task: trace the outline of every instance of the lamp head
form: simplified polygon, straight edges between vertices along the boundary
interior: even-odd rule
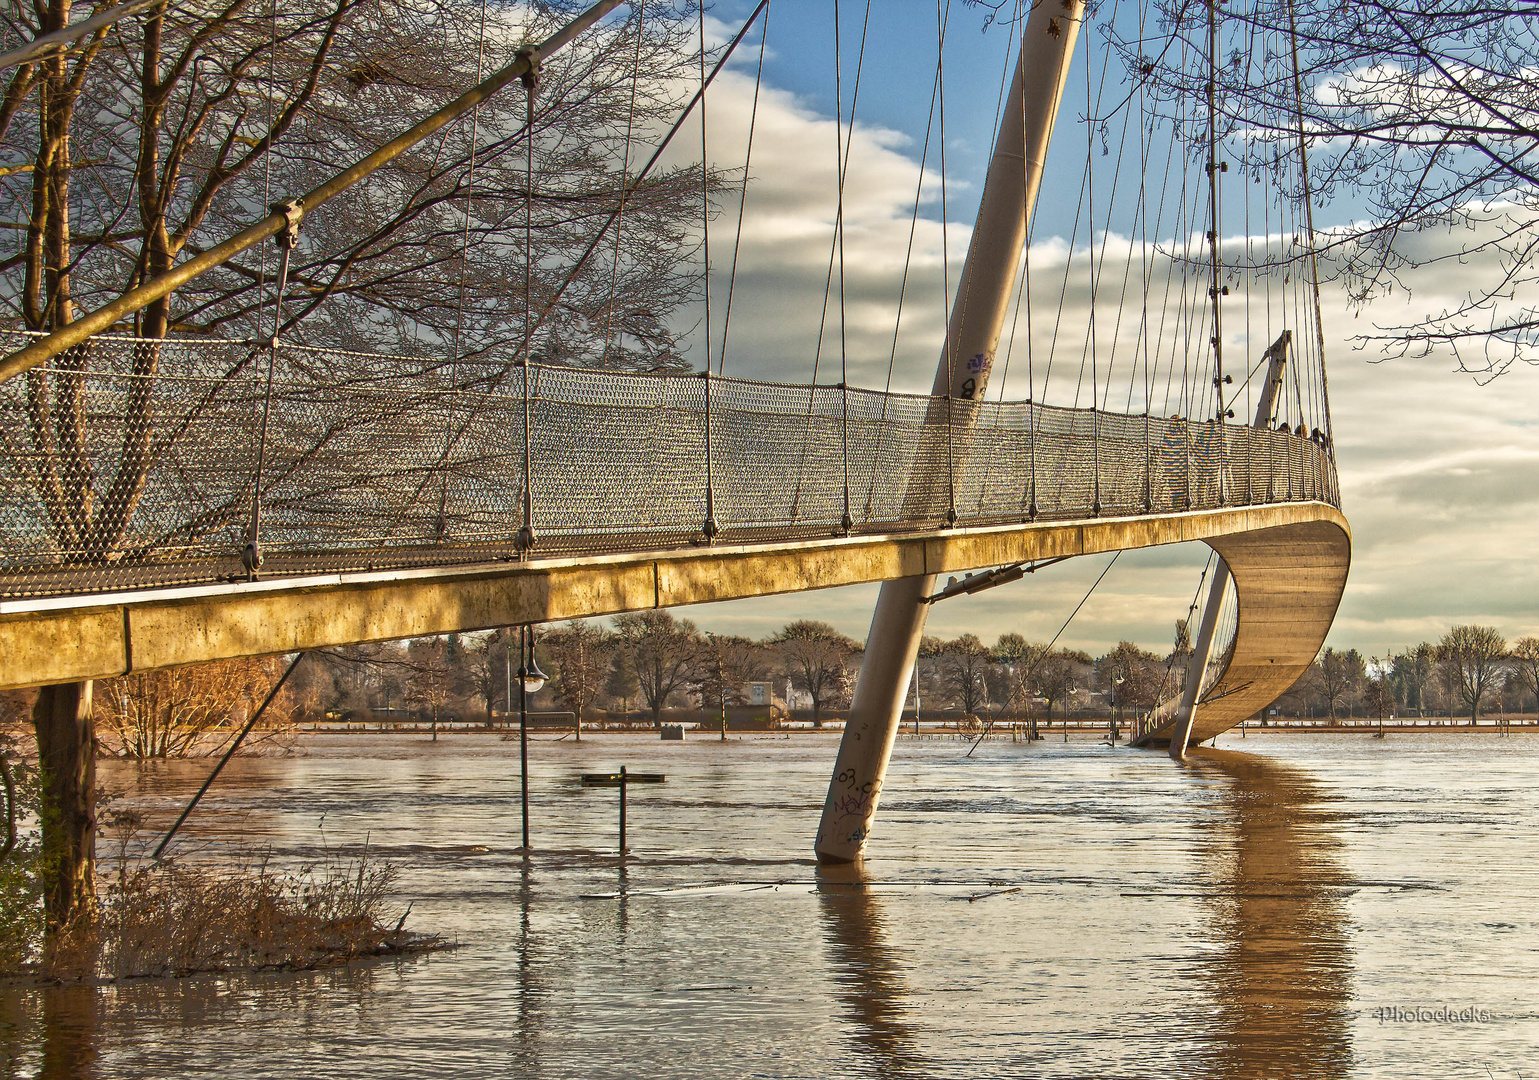
[[[538,667],[537,661],[531,656],[528,667],[520,666],[516,675],[521,681],[524,688],[528,693],[535,693],[542,689],[548,680],[548,676]]]

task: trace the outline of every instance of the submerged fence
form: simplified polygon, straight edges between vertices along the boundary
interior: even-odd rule
[[[1334,462],[1320,441],[1280,431],[1014,402],[979,403],[824,386],[769,384],[690,374],[644,374],[548,366],[522,369],[280,346],[99,337],[43,368],[0,384],[0,597],[40,597],[249,578],[251,544],[262,553],[261,576],[439,566],[518,557],[527,512],[539,557],[655,549],[699,543],[791,540],[1039,520],[1118,516],[1309,500],[1340,504]]]

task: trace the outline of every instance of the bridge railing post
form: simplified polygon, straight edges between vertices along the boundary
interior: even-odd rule
[[[719,531],[715,515],[714,494],[712,427],[712,408],[711,373],[708,369],[703,372],[704,390],[705,505],[705,515],[701,530],[707,541],[713,541]]]
[[[1154,509],[1154,457],[1153,434],[1150,430],[1150,414],[1147,401],[1143,405],[1143,511],[1146,515]]]

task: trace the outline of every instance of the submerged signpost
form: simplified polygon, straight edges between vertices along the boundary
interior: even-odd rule
[[[666,778],[664,773],[628,773],[626,766],[621,766],[618,773],[583,773],[581,777],[582,787],[619,787],[618,827],[619,837],[619,853],[622,859],[627,851],[626,834],[627,788],[630,783],[664,783]]]

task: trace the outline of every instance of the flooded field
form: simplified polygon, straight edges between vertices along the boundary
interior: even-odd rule
[[[1186,765],[1095,741],[985,742],[969,760],[966,742],[900,739],[869,861],[861,870],[819,870],[809,853],[838,737],[811,733],[669,743],[634,734],[532,745],[532,857],[519,854],[518,744],[490,735],[315,736],[293,757],[234,761],[176,842],[185,859],[217,859],[253,846],[290,865],[369,852],[400,864],[399,908],[413,904],[408,926],[453,937],[460,947],[428,956],[307,973],[139,982],[106,989],[11,990],[0,994],[0,1056],[8,1076],[515,1077],[1344,1077],[1511,1078],[1539,1075],[1539,829],[1539,736],[1230,735]],[[104,782],[163,828],[211,766],[208,761],[103,766]],[[616,790],[580,787],[578,774],[624,766],[667,778],[629,792],[629,860],[616,859]]]

